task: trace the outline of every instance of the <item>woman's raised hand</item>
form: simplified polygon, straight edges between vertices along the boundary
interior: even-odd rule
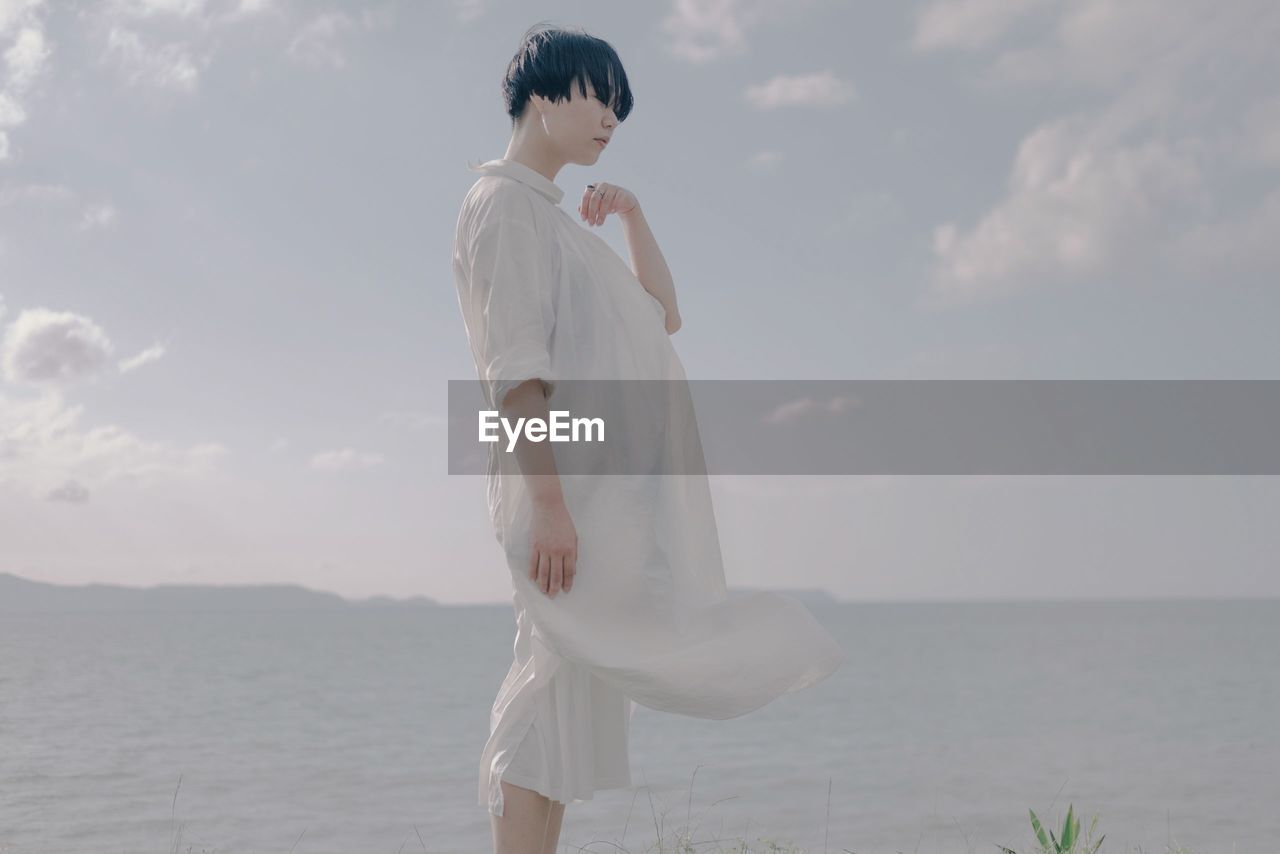
[[[638,207],[638,201],[633,193],[622,187],[611,183],[599,182],[586,185],[580,205],[580,217],[590,225],[601,225],[608,214],[613,213],[624,215],[630,213]]]
[[[562,588],[565,593],[570,592],[576,572],[577,548],[576,530],[564,501],[551,502],[534,501],[532,517],[532,544],[529,573],[530,579],[546,594],[553,598]]]

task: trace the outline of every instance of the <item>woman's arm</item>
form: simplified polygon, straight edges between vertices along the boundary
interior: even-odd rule
[[[550,442],[529,441],[522,430],[514,450],[532,505],[530,562],[528,566],[529,578],[546,594],[553,598],[559,592],[570,593],[575,579],[578,544],[576,530],[566,505]],[[523,382],[511,389],[499,403],[499,411],[503,417],[512,420],[537,418],[548,424],[550,420],[549,406],[540,377]]]
[[[680,328],[681,324],[672,276],[638,202],[631,210],[617,215],[621,219],[635,274],[645,289],[659,301],[666,311],[666,331],[671,335]]]

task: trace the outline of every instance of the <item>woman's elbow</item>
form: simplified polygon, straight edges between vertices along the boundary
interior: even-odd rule
[[[681,328],[682,320],[678,314],[668,314],[665,321],[665,328],[668,334],[673,334]]]

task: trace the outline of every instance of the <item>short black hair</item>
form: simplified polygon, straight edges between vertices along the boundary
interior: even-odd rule
[[[587,96],[585,81],[589,79],[596,95],[603,103],[611,104],[619,122],[623,122],[632,110],[633,100],[626,74],[618,55],[610,44],[579,29],[539,23],[526,31],[503,79],[502,86],[506,109],[514,127],[533,93],[557,102],[570,97],[570,85],[576,81],[580,95]]]

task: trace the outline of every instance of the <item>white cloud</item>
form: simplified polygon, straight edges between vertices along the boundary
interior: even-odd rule
[[[202,14],[207,4],[206,0],[113,0],[108,10],[112,15],[140,18],[150,18],[160,16],[168,16],[182,18],[189,18]]]
[[[1203,206],[1203,178],[1193,144],[1184,145],[1157,139],[1129,145],[1090,143],[1079,121],[1060,121],[1039,127],[1019,145],[1006,198],[966,232],[951,222],[935,228],[934,249],[938,264],[925,304],[933,307],[1018,292],[1030,283],[1097,275],[1120,268],[1157,250],[1170,222],[1179,211],[1190,213]]]
[[[917,17],[913,46],[921,51],[946,48],[978,49],[986,46],[1003,37],[1027,14],[1046,5],[1046,0],[945,0],[925,7]]]
[[[750,31],[769,21],[796,14],[807,4],[807,0],[794,0],[788,3],[777,0],[674,0],[671,10],[661,23],[662,29],[672,38],[668,48],[674,56],[694,63],[704,63],[744,53],[747,49],[747,37]]]
[[[78,504],[88,503],[89,497],[89,491],[81,484],[74,480],[69,480],[50,491],[46,496],[49,501]]]
[[[1280,74],[1271,48],[1280,38],[1280,8],[1266,2],[1219,4],[1196,0],[1172,4],[1143,0],[1120,4],[1092,0],[1052,7],[1048,30],[1007,48],[998,45],[1039,2],[964,2],[932,4],[918,21],[914,42],[919,49],[955,48],[978,52],[984,65],[975,80],[998,96],[1012,90],[1064,90],[1096,102],[1072,114],[1038,123],[1019,144],[1004,197],[970,226],[948,221],[934,229],[935,271],[923,304],[935,306],[1014,294],[1038,282],[1122,274],[1165,276],[1188,274],[1175,263],[1195,256],[1201,273],[1214,268],[1214,248],[1245,247],[1257,273],[1274,274],[1274,255],[1256,235],[1274,220],[1271,207],[1232,211],[1224,191],[1243,169],[1275,169],[1280,137],[1280,110],[1270,89],[1259,84]],[[1252,175],[1265,186],[1275,186],[1275,173]],[[1217,261],[1243,270],[1225,255]]]
[[[852,83],[839,79],[831,70],[803,75],[778,75],[763,84],[748,87],[744,95],[746,101],[757,109],[768,110],[789,106],[828,108],[844,104],[855,95]]]
[[[462,23],[468,23],[482,16],[485,11],[484,4],[484,0],[451,0],[454,7],[457,20]]]
[[[87,230],[97,228],[105,228],[115,223],[119,217],[116,208],[108,203],[86,205],[83,211],[82,217],[78,225],[79,230]]]
[[[159,344],[154,344],[134,356],[119,362],[118,369],[121,373],[128,373],[144,365],[158,360],[165,354],[166,350],[164,346]]]
[[[858,398],[842,395],[834,395],[824,400],[815,400],[807,396],[780,404],[761,417],[762,423],[773,424],[782,424],[793,423],[809,417],[815,414],[824,412],[835,413],[844,412],[861,404]]]
[[[22,203],[28,203],[46,206],[54,206],[74,201],[77,197],[76,193],[70,188],[61,184],[24,184],[7,186],[0,189],[0,206],[5,206]]]
[[[246,16],[258,14],[275,7],[275,0],[241,0],[233,11],[233,15],[238,16]]]
[[[312,470],[332,472],[369,469],[383,464],[386,460],[381,454],[358,452],[351,448],[345,448],[317,453],[311,459],[308,465]]]
[[[354,21],[342,12],[330,11],[319,15],[302,28],[290,43],[287,50],[290,57],[304,64],[312,66],[328,66],[338,69],[346,68],[347,59],[339,44],[339,40],[345,32],[352,28]]]
[[[74,225],[76,229],[82,231],[97,228],[106,228],[114,224],[119,218],[117,209],[111,203],[85,203],[77,192],[64,184],[49,184],[29,183],[8,185],[0,189],[0,208],[11,206],[31,206],[53,210],[66,209],[72,212],[79,211],[80,218]]]
[[[146,45],[138,33],[120,26],[113,26],[109,32],[107,41],[109,54],[115,58],[129,85],[142,85],[185,93],[194,92],[197,87],[200,70],[185,44],[176,42],[157,47]]]
[[[32,12],[43,4],[43,0],[3,0],[0,4],[0,35],[6,34],[12,29],[29,20]]]
[[[20,125],[26,121],[26,113],[21,103],[7,92],[0,92],[0,129]]]
[[[219,443],[202,443],[187,447],[147,441],[114,424],[87,428],[79,426],[84,407],[66,405],[59,389],[49,389],[34,399],[10,399],[0,394],[0,456],[5,462],[0,468],[0,487],[15,488],[39,499],[61,500],[117,481],[146,486],[177,479],[207,479],[219,476],[216,466],[228,449]]]
[[[70,312],[56,312],[41,307],[22,311],[7,327],[0,352],[0,368],[8,382],[32,384],[65,383],[83,379],[101,372],[108,363],[113,351],[113,346],[103,330],[89,318]]]
[[[9,86],[20,92],[25,91],[44,68],[51,51],[45,41],[42,29],[36,26],[27,26],[22,28],[13,43],[4,53]]]
[[[50,50],[45,43],[42,20],[37,15],[43,0],[7,0],[0,3],[0,44],[7,44],[4,53],[6,72],[4,84],[0,91],[0,160],[9,159],[11,145],[7,129],[25,123],[27,115],[23,99],[32,84],[46,66]]]

